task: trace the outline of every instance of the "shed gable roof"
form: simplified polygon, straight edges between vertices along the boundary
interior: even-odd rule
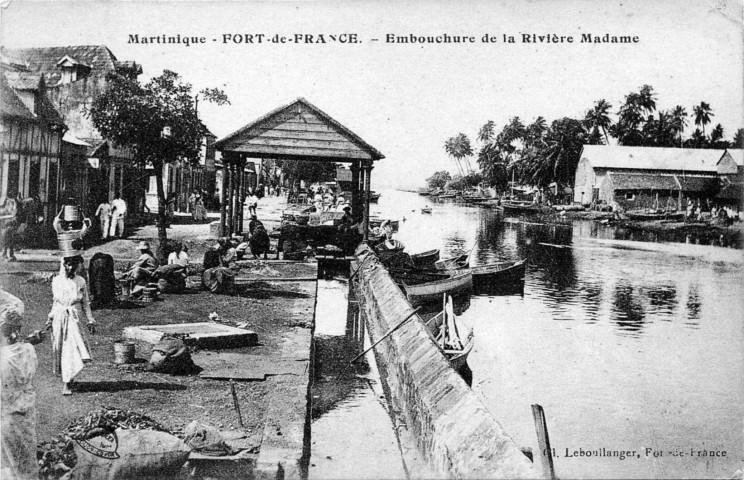
[[[736,164],[738,167],[744,166],[744,149],[728,149],[725,151],[729,154]]]
[[[714,174],[717,170],[717,164],[724,154],[726,150],[646,147],[637,147],[594,145],[584,145],[581,154],[581,159],[587,159],[593,168],[657,170],[710,172]]]
[[[384,158],[382,154],[347,128],[326,114],[303,98],[299,98],[293,102],[277,109],[219,140],[214,145],[217,150],[245,153],[255,157],[276,158],[289,158],[344,161],[353,160],[378,160]]]

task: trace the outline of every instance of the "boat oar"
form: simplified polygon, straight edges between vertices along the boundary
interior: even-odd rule
[[[336,380],[336,383],[345,374],[349,367],[368,352],[376,346],[383,340],[398,329],[403,325],[417,313],[422,307],[418,307],[411,312],[398,324],[387,331],[384,335],[368,348],[352,359],[349,363],[339,375]]]

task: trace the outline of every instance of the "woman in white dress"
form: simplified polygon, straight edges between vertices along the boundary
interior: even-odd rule
[[[52,281],[53,303],[51,311],[48,315],[47,329],[51,329],[52,350],[53,354],[55,373],[62,375],[63,389],[63,395],[73,394],[68,385],[82,369],[85,363],[91,360],[90,350],[84,335],[84,330],[80,324],[85,318],[88,331],[94,335],[96,322],[92,314],[86,281],[76,273],[82,261],[82,256],[70,256],[62,258],[60,272]]]

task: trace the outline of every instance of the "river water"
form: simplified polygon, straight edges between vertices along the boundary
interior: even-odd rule
[[[471,265],[528,257],[524,289],[515,293],[473,296],[461,318],[475,329],[475,347],[468,360],[473,373],[472,388],[518,445],[538,451],[530,404],[538,403],[545,409],[557,476],[564,478],[638,478],[729,477],[743,465],[744,371],[744,276],[742,251],[718,246],[627,240],[627,233],[599,223],[580,221],[547,224],[531,218],[507,216],[490,210],[450,203],[435,203],[414,193],[386,191],[371,213],[401,221],[397,237],[411,253],[439,247],[443,257],[473,250]],[[428,204],[434,211],[423,215],[419,209]]]

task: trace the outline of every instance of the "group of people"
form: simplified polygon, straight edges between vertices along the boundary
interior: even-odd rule
[[[127,211],[127,205],[118,192],[115,197],[111,202],[105,201],[99,205],[94,215],[98,219],[102,239],[106,239],[110,237],[122,238],[124,234],[124,222]]]
[[[342,212],[348,205],[342,192],[334,193],[330,188],[326,189],[318,186],[314,189],[313,201],[312,202],[315,208],[316,212],[333,211]]]
[[[194,190],[189,197],[188,201],[189,205],[192,215],[193,220],[199,222],[204,221],[207,217],[207,212],[204,201],[206,197],[206,192],[201,192]]]
[[[710,219],[729,222],[738,217],[738,213],[731,207],[727,205],[721,206],[707,202],[701,202],[701,200],[693,201],[692,199],[688,199],[685,215],[685,219],[688,221],[703,221],[707,217],[707,213],[710,212]]]

